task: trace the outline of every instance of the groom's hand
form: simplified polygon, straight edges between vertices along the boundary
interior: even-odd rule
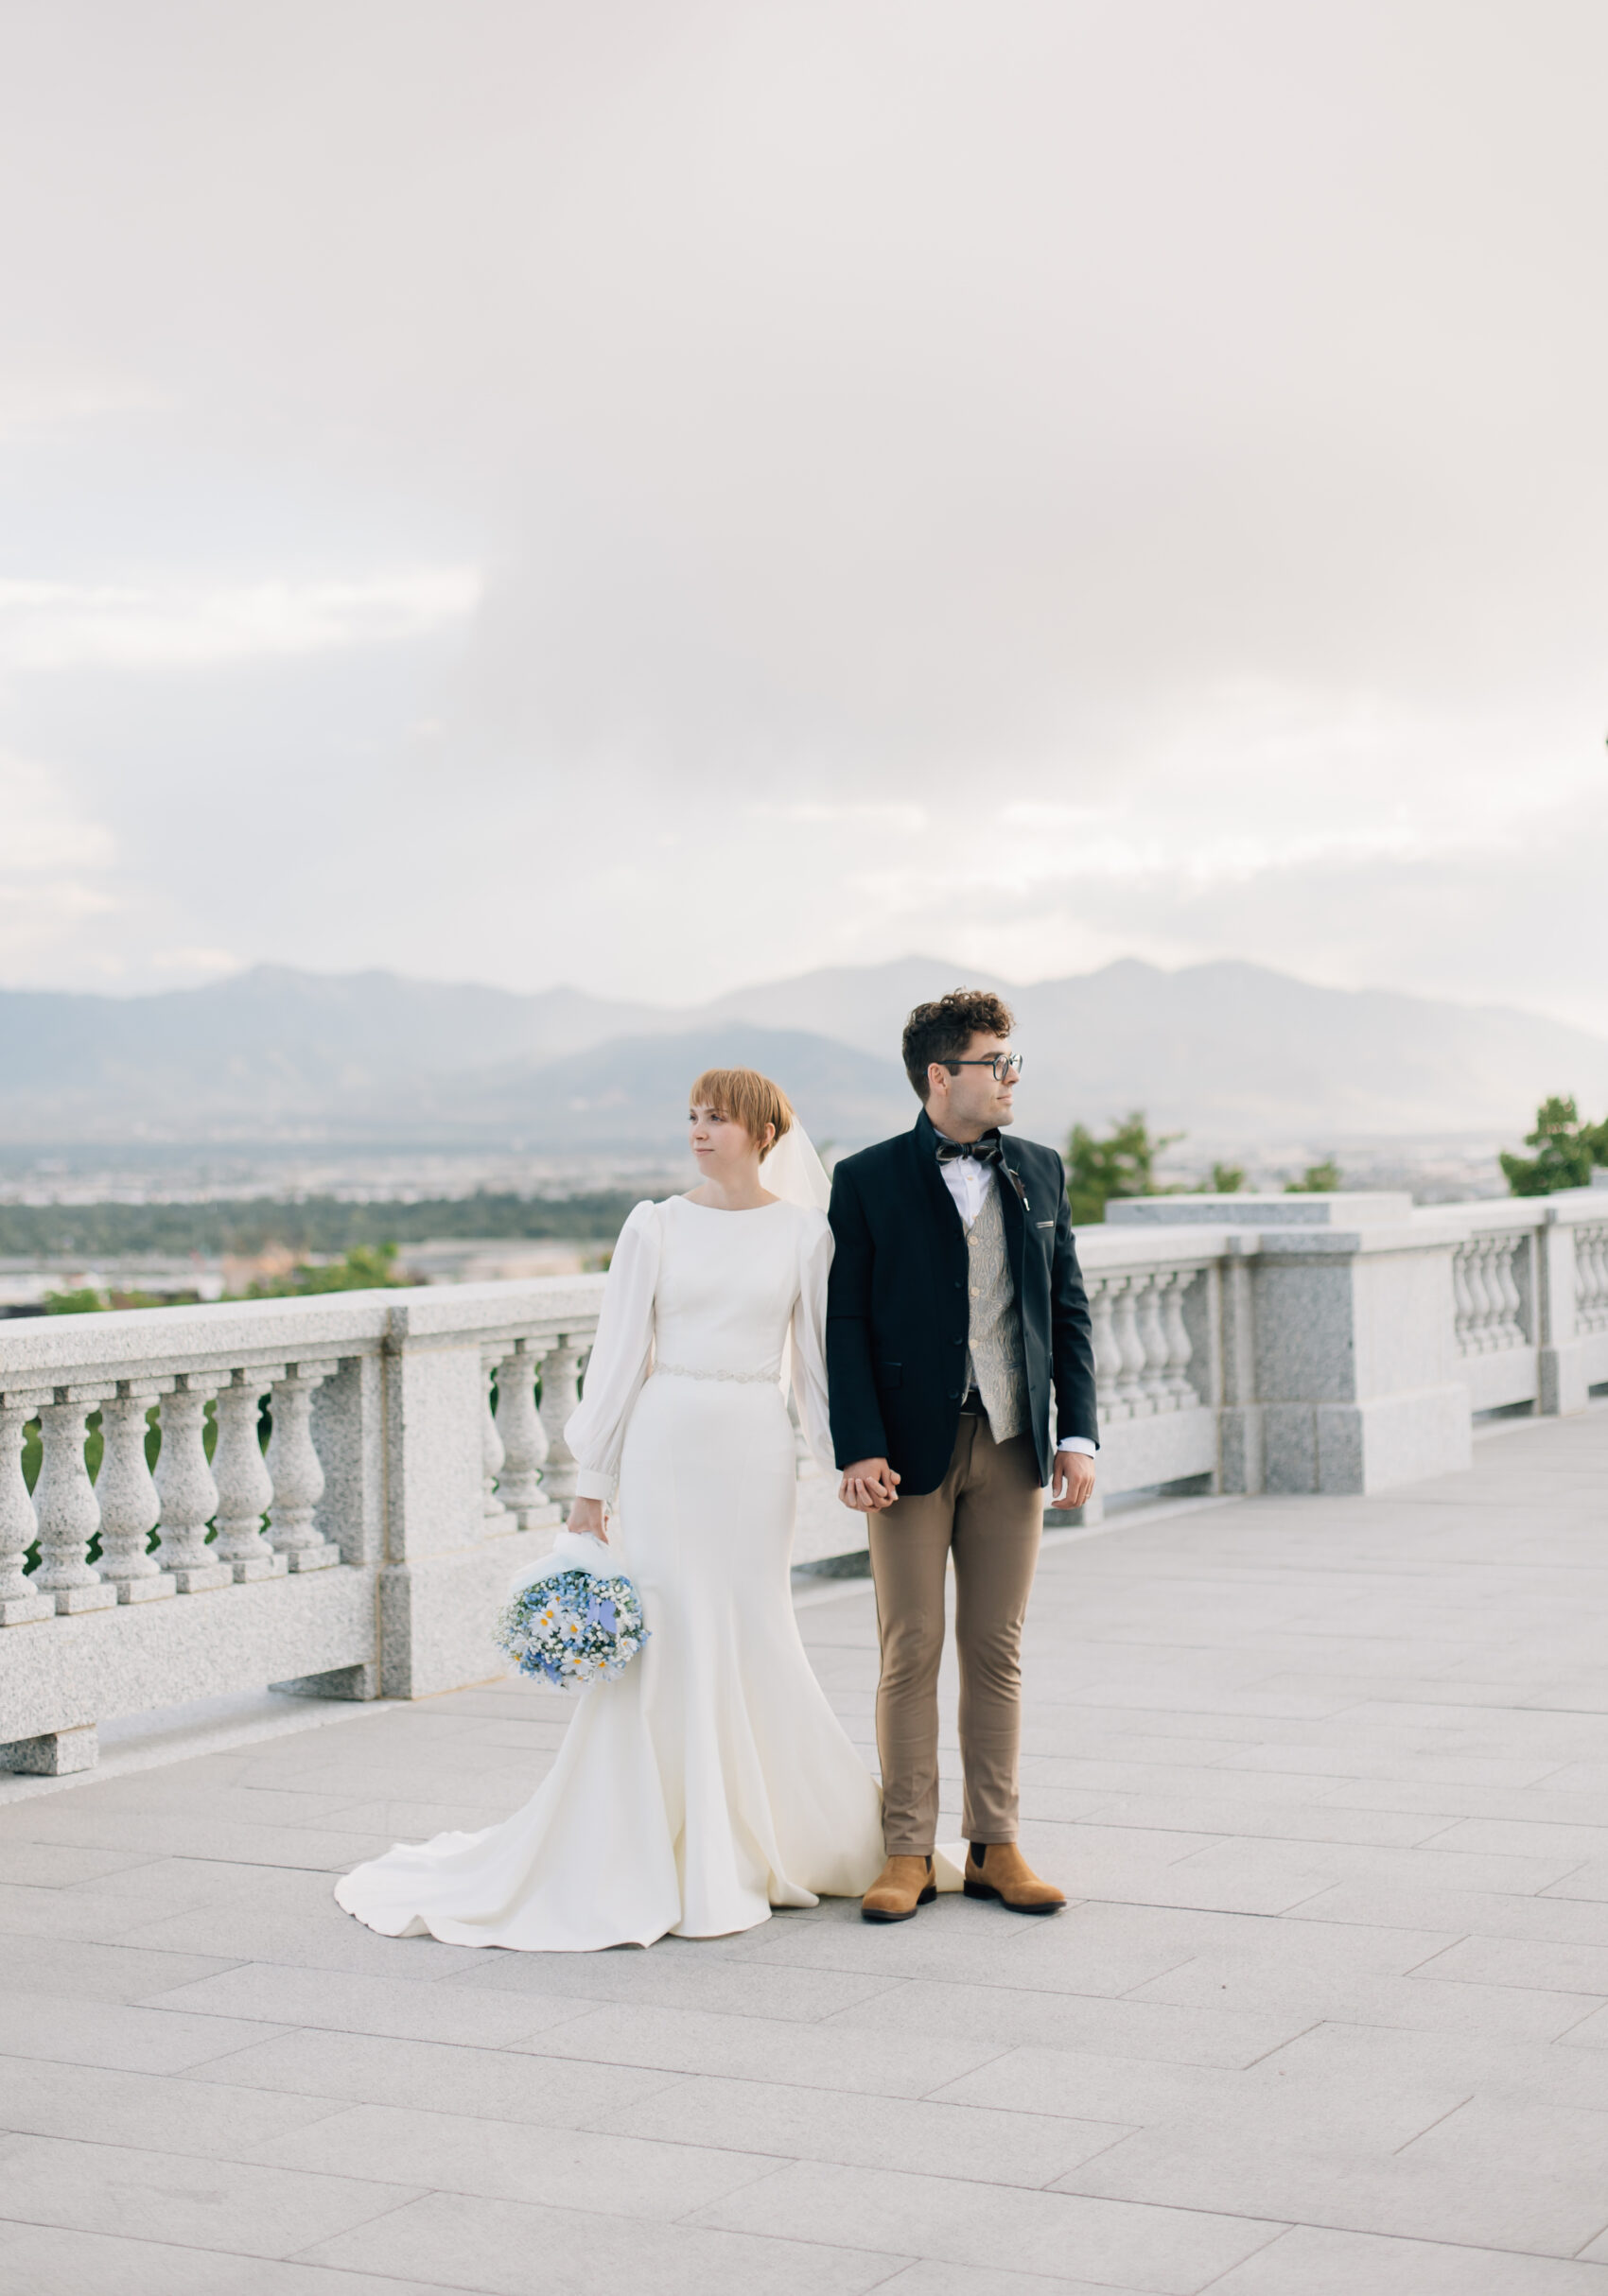
[[[839,1493],[840,1503],[853,1511],[864,1513],[882,1511],[895,1504],[898,1496],[897,1487],[901,1478],[888,1464],[884,1457],[863,1459],[843,1470]]]
[[[1079,1507],[1088,1503],[1093,1492],[1095,1481],[1094,1461],[1083,1452],[1058,1450],[1056,1454],[1050,1505],[1054,1509],[1062,1510]]]

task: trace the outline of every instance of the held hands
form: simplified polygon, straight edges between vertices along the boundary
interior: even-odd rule
[[[1092,1495],[1095,1483],[1094,1459],[1079,1452],[1057,1451],[1055,1459],[1050,1505],[1054,1510],[1068,1510],[1085,1505]]]
[[[900,1474],[890,1468],[884,1457],[864,1459],[844,1470],[839,1493],[840,1503],[852,1511],[866,1513],[884,1510],[897,1502]]]
[[[608,1541],[605,1508],[603,1501],[592,1498],[577,1498],[572,1501],[567,1523],[568,1530],[581,1535],[591,1535],[606,1545]]]

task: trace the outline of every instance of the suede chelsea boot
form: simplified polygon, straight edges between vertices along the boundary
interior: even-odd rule
[[[970,1843],[964,1874],[964,1894],[970,1898],[999,1901],[1010,1910],[1032,1915],[1049,1915],[1065,1908],[1065,1893],[1035,1875],[1014,1842],[988,1844]]]
[[[933,1901],[936,1895],[932,1857],[910,1854],[890,1854],[883,1870],[862,1902],[863,1919],[875,1922],[903,1922],[913,1918],[919,1906]]]

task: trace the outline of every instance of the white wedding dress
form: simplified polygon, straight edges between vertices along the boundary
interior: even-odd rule
[[[773,1906],[812,1906],[821,1895],[860,1895],[883,1864],[880,1791],[840,1726],[811,1669],[792,1610],[789,1572],[795,1505],[795,1449],[782,1390],[789,1373],[807,1437],[830,1470],[823,1335],[831,1241],[824,1212],[784,1200],[743,1213],[706,1209],[680,1197],[636,1208],[618,1241],[582,1402],[566,1428],[585,1495],[604,1496],[618,1474],[619,1510],[609,1529],[641,1597],[652,1639],[620,1676],[583,1691],[554,1766],[530,1801],[499,1826],[395,1848],[338,1884],[337,1902],[376,1932],[530,1951],[578,1951],[736,1932],[766,1921]]]

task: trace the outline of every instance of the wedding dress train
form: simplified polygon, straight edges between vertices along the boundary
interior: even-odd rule
[[[379,1933],[533,1951],[575,1951],[741,1931],[766,1920],[773,1906],[812,1906],[821,1895],[860,1895],[883,1861],[879,1790],[835,1717],[809,1664],[792,1610],[789,1574],[795,1500],[795,1446],[782,1390],[789,1371],[808,1439],[830,1470],[822,1326],[831,1240],[823,1212],[785,1201],[737,1213],[676,1199],[635,1209],[617,1245],[582,1402],[566,1430],[586,1496],[605,1496],[618,1473],[619,1505],[610,1535],[640,1593],[651,1638],[622,1676],[583,1691],[554,1765],[529,1803],[498,1826],[397,1848],[342,1878],[335,1895],[345,1909]]]

